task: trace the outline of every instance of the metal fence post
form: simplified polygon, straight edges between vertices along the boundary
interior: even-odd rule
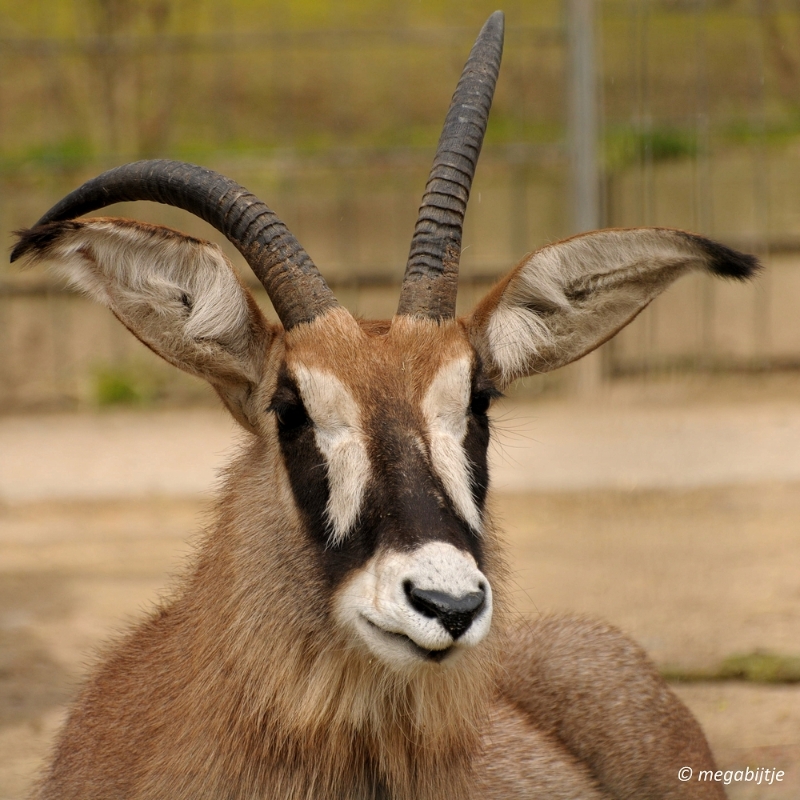
[[[595,0],[565,0],[567,35],[569,99],[568,126],[571,220],[573,233],[597,229],[600,225],[599,173],[597,148],[598,140],[597,76],[595,45]],[[600,386],[603,379],[603,361],[601,352],[595,350],[576,364],[576,389],[579,395],[592,395]]]

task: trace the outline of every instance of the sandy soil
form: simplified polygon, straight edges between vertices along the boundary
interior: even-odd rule
[[[500,491],[673,488],[800,481],[800,376],[765,376],[747,380],[622,382],[589,402],[548,401],[535,403],[511,400],[498,404],[494,417],[495,436],[491,451],[493,487]],[[223,410],[212,408],[147,412],[121,411],[0,417],[0,502],[205,494],[214,486],[218,470],[226,464],[244,436]]]
[[[761,649],[784,653],[800,653],[800,483],[793,472],[800,447],[780,446],[780,458],[757,442],[796,436],[800,405],[787,400],[671,404],[663,399],[657,403],[623,403],[614,413],[586,407],[579,423],[573,407],[545,404],[516,410],[516,423],[500,429],[520,446],[504,463],[517,484],[495,497],[494,507],[511,546],[516,609],[526,615],[569,610],[609,619],[637,638],[660,664],[688,668],[713,665],[727,655]],[[169,585],[207,518],[208,500],[203,494],[230,444],[233,429],[221,415],[196,410],[187,414],[118,414],[74,419],[79,428],[68,432],[67,417],[0,419],[0,660],[0,800],[23,797],[65,713],[64,709],[100,642],[143,613]],[[800,796],[800,687],[728,683],[678,685],[676,689],[702,722],[723,768],[774,767],[787,773],[782,784],[729,786],[729,797],[786,800]],[[698,457],[652,471],[637,487],[619,478],[644,451],[642,435],[658,443],[659,429],[675,453],[698,442]],[[538,447],[579,460],[582,480],[554,482],[552,471],[529,454]],[[698,438],[704,417],[723,441]],[[765,464],[765,470],[732,468],[732,458]],[[93,436],[100,451],[117,450],[117,460],[91,454]],[[520,487],[519,470],[534,476]],[[147,444],[158,443],[158,454],[148,453]],[[640,440],[624,437],[633,428]],[[748,454],[745,440],[757,448]]]

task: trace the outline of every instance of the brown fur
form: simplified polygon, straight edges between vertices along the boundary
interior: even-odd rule
[[[160,797],[372,797],[376,774],[395,798],[469,797],[471,758],[478,749],[493,681],[494,645],[467,655],[444,678],[439,666],[423,664],[415,675],[398,676],[329,628],[326,587],[314,571],[301,523],[292,512],[291,498],[280,491],[271,503],[253,504],[253,497],[275,496],[274,474],[283,468],[271,442],[257,438],[230,472],[217,527],[202,545],[194,571],[175,596],[110,654],[79,699],[59,742],[53,767],[40,797],[89,797],[86,785],[102,787],[103,796]]]

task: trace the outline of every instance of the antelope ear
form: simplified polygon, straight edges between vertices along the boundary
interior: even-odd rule
[[[248,430],[255,430],[257,417],[250,398],[260,381],[266,354],[276,332],[265,320],[251,295],[238,279],[226,257],[215,244],[189,237],[171,229],[122,219],[96,218],[51,223],[18,233],[19,239],[11,258],[23,257],[29,262],[48,261],[76,287],[104,305],[142,342],[173,365],[209,381],[237,420]]]
[[[758,260],[696,235],[672,229],[641,228],[624,230],[614,229],[584,234],[545,247],[527,257],[481,301],[466,322],[472,343],[500,386],[506,386],[518,377],[547,372],[572,362],[598,347],[626,325],[678,277],[693,269],[703,269],[720,276],[744,280],[759,268]]]

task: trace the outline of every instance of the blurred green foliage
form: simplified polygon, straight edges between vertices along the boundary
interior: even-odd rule
[[[228,31],[248,32],[275,29],[290,32],[325,29],[394,28],[458,25],[480,25],[499,4],[485,0],[382,0],[83,0],[76,2],[61,0],[35,0],[22,4],[14,0],[0,0],[4,34],[66,37],[122,28],[129,33],[148,33],[154,31],[217,33],[221,27]],[[521,0],[507,0],[499,6],[520,24],[547,24],[558,18],[562,8],[559,0],[537,0],[536,4]]]
[[[721,665],[719,671],[719,678],[745,680],[758,683],[800,683],[800,657],[794,657],[758,651],[749,654],[729,656]]]
[[[6,171],[33,163],[70,168],[92,160],[225,152],[238,155],[260,154],[280,147],[315,153],[334,147],[408,148],[435,141],[449,94],[474,35],[495,4],[486,0],[410,2],[394,0],[334,2],[311,0],[91,0],[70,3],[46,0],[24,4],[0,0],[0,165]],[[560,4],[553,0],[534,3],[512,0],[506,6],[511,42],[538,30],[557,34]],[[514,98],[497,97],[505,124],[489,134],[496,140],[519,140],[525,114]],[[526,50],[516,45],[506,60],[507,80],[519,82]],[[550,84],[559,81],[560,59],[552,57],[553,43],[546,43],[542,55]]]
[[[674,682],[728,681],[733,680],[764,684],[787,684],[800,683],[800,657],[779,654],[762,651],[757,651],[746,654],[737,654],[727,657],[715,669],[698,670],[674,668],[661,669],[662,677]]]
[[[126,363],[121,365],[104,365],[95,368],[93,376],[93,400],[100,407],[127,405],[141,406],[150,404],[157,400],[163,391],[162,381],[159,380],[160,376],[138,363]]]
[[[342,0],[85,0],[81,2],[0,0],[0,168],[6,172],[37,165],[70,170],[88,162],[158,156],[206,159],[211,152],[254,157],[286,149],[314,153],[337,148],[410,149],[435,142],[452,85],[478,27],[497,4],[495,0]],[[733,0],[711,3],[644,0],[639,3],[599,0],[599,50],[608,165],[617,169],[644,157],[657,160],[695,155],[700,127],[706,137],[735,142],[770,131],[786,139],[800,134],[800,9],[776,0]],[[566,69],[563,4],[558,0],[507,0],[507,51],[486,143],[558,143],[564,139]]]
[[[604,138],[604,160],[606,168],[611,171],[619,170],[646,159],[656,162],[695,156],[698,151],[697,133],[693,130],[665,126],[643,131],[626,128],[619,128],[607,132]]]

